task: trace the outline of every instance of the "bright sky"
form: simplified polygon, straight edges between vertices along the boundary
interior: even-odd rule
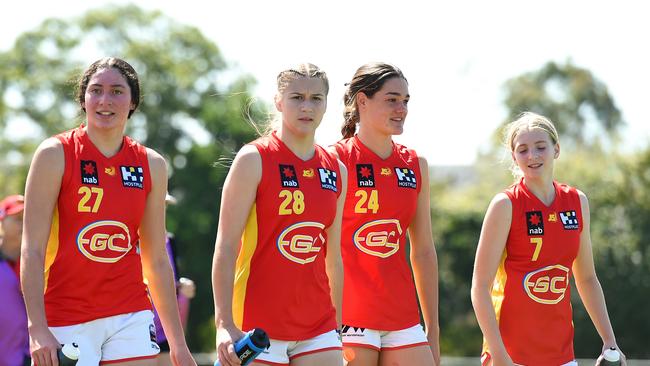
[[[349,80],[358,66],[370,61],[383,61],[393,63],[402,69],[409,81],[411,100],[404,134],[395,140],[415,149],[433,165],[472,164],[479,148],[489,145],[489,137],[506,116],[503,100],[503,83],[509,78],[538,69],[549,60],[563,62],[570,58],[578,66],[586,68],[607,85],[627,123],[623,136],[627,147],[644,149],[650,142],[650,123],[647,111],[650,100],[650,60],[648,6],[643,1],[623,0],[609,1],[563,0],[423,1],[349,0],[303,1],[187,0],[179,1],[142,0],[135,3],[143,8],[160,10],[180,23],[197,27],[219,46],[225,59],[237,69],[251,74],[260,82],[254,94],[261,99],[269,101],[275,91],[275,77],[279,71],[302,61],[314,62],[328,73],[331,86],[328,109],[317,135],[318,142],[328,144],[337,140],[341,123],[343,84]],[[3,5],[0,26],[0,50],[9,50],[18,34],[36,27],[47,17],[67,18],[81,15],[88,9],[125,1],[88,1],[58,0],[53,2],[22,0]],[[89,55],[92,60],[105,55]]]

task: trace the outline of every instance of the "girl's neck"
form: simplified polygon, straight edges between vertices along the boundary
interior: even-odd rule
[[[91,128],[90,129],[87,124],[84,128],[90,140],[103,155],[108,158],[112,157],[118,153],[122,146],[124,136],[122,131],[108,130],[99,130]]]
[[[393,150],[393,143],[391,135],[385,135],[373,130],[368,128],[366,129],[360,127],[357,136],[362,143],[368,148],[381,158],[386,160],[392,154]]]
[[[538,179],[528,179],[524,177],[524,183],[530,192],[534,194],[535,196],[547,206],[551,205],[555,198],[556,193],[552,178]]]
[[[315,151],[315,139],[313,135],[309,136],[297,136],[289,132],[280,129],[276,131],[277,137],[297,156],[304,161],[311,159],[314,155]]]

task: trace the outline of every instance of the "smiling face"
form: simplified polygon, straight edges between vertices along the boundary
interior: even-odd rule
[[[297,77],[289,82],[281,93],[276,97],[275,106],[282,115],[282,127],[283,133],[288,132],[298,137],[313,137],[322,119],[327,107],[327,91],[326,86],[322,79],[314,77]]]
[[[129,114],[135,107],[132,101],[131,90],[126,80],[119,70],[113,67],[99,69],[91,77],[85,92],[82,106],[86,111],[89,128],[108,129],[118,128],[123,132],[125,127]]]
[[[408,113],[408,102],[410,98],[407,81],[400,77],[394,77],[387,80],[381,88],[372,97],[368,97],[361,91],[357,96],[357,103],[360,119],[360,129],[368,128],[376,130],[382,134],[387,135],[399,135],[403,133],[403,128],[406,117]]]
[[[559,156],[559,144],[553,142],[549,134],[541,128],[533,128],[529,129],[523,129],[514,137],[513,144],[512,158],[519,169],[523,174],[524,178],[529,180],[543,178],[552,177],[554,160]]]

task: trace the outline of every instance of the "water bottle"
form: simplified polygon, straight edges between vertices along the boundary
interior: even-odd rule
[[[241,361],[241,365],[244,366],[251,362],[265,349],[269,348],[270,344],[270,341],[267,334],[262,329],[256,328],[249,332],[245,333],[245,336],[235,343],[234,348],[235,348],[235,352]],[[214,365],[217,366],[221,366],[221,363],[217,360]]]
[[[620,358],[620,354],[617,350],[617,349],[613,347],[604,351],[601,357],[601,362],[598,364],[601,366],[619,366],[621,365]]]
[[[57,350],[58,361],[60,366],[75,366],[79,357],[80,353],[77,343],[68,343],[66,344],[62,344],[60,349]]]

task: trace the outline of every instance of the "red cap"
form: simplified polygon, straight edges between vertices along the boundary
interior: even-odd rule
[[[24,197],[21,195],[11,195],[4,198],[0,203],[0,220],[3,220],[7,215],[11,215],[16,214],[20,212],[24,209]]]

